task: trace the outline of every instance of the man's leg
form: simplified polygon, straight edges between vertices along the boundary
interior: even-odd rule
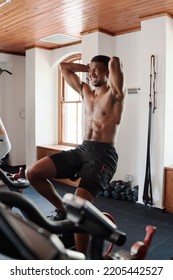
[[[89,241],[89,235],[87,234],[81,234],[77,233],[76,232],[75,237],[76,250],[83,253],[84,254],[88,253],[87,252]],[[83,188],[79,187],[75,192],[75,196],[76,195],[87,200],[92,203],[93,203],[94,199],[93,195],[90,192]]]
[[[53,185],[48,179],[51,179],[56,178],[57,172],[56,168],[53,162],[49,157],[45,157],[38,161],[32,166],[27,168],[26,172],[26,176],[29,181],[31,184],[35,189],[37,191],[58,209],[60,210],[64,210],[64,206],[61,198],[58,194]]]

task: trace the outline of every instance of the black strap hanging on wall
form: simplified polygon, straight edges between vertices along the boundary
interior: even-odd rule
[[[12,75],[13,74],[9,71],[5,69],[1,69],[0,67],[0,75],[4,72],[8,73],[8,74]]]
[[[151,148],[151,144],[150,146],[151,140],[151,129],[152,117],[152,113],[154,114],[155,111],[157,107],[156,106],[156,57],[153,55],[151,55],[150,64],[150,84],[149,103],[149,110],[148,125],[148,129],[147,148],[146,167],[144,184],[143,195],[143,201],[145,204],[146,205],[153,205],[152,183],[151,176],[151,154],[150,156]]]

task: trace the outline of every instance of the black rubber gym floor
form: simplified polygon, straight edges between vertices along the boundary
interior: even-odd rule
[[[125,201],[119,200],[115,200],[111,198],[106,198],[102,196],[98,196],[95,202],[95,206],[102,211],[107,212],[113,216],[116,221],[117,227],[120,230],[126,233],[127,237],[127,241],[123,247],[114,247],[112,251],[113,252],[123,248],[129,251],[132,245],[137,241],[143,241],[145,234],[145,229],[147,225],[151,225],[156,227],[156,231],[154,235],[147,255],[145,259],[152,260],[170,260],[173,256],[173,214],[166,213],[159,209],[132,202]],[[33,201],[44,215],[46,216],[54,214],[54,208],[47,200],[42,197],[31,187],[23,190],[23,194],[32,199]],[[75,188],[67,185],[54,182],[55,188],[63,198],[64,194],[69,192],[74,194]],[[0,188],[2,190],[5,188]]]
[[[153,237],[146,259],[155,260],[170,260],[173,256],[173,214],[166,213],[159,209],[153,207],[149,207],[141,204],[125,201],[115,200],[111,198],[106,198],[102,196],[98,196],[95,202],[95,206],[102,211],[107,212],[113,216],[116,222],[118,229],[126,233],[127,237],[127,241],[123,247],[123,249],[129,250],[134,242],[139,241],[143,241],[145,234],[145,229],[147,225],[151,225],[156,227],[156,231]],[[32,188],[28,188],[23,192],[35,201],[42,212],[43,211],[48,216],[54,209],[51,204],[35,192]],[[57,190],[62,197],[65,193],[69,192],[73,193],[76,189],[67,185],[55,182],[54,184]],[[120,248],[114,247],[113,252]]]

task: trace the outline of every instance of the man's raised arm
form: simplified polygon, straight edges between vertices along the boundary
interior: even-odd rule
[[[89,66],[83,64],[75,63],[71,63],[61,62],[59,65],[60,70],[66,82],[77,92],[82,95],[82,82],[80,78],[76,73],[77,72],[88,72],[89,70]]]
[[[109,62],[108,69],[109,67],[109,85],[111,89],[113,94],[114,94],[117,101],[121,101],[124,99],[126,91],[126,87],[125,86],[123,69],[122,65],[118,57],[112,57]]]

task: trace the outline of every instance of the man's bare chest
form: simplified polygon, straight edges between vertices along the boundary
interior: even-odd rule
[[[113,102],[111,98],[107,96],[95,96],[97,97],[92,97],[85,100],[85,109],[86,113],[97,116],[103,116],[107,115],[113,110],[113,106],[114,106]]]

